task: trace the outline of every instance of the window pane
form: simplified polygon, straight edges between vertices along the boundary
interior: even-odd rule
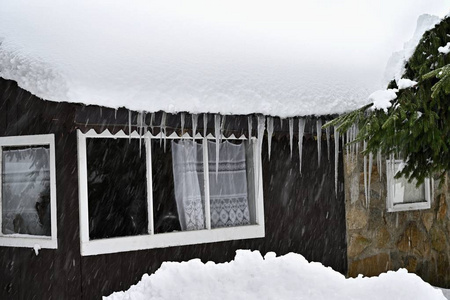
[[[236,226],[246,225],[255,223],[254,217],[255,213],[255,197],[254,192],[255,188],[254,177],[253,157],[250,143],[246,141],[226,141],[219,144],[218,149],[215,142],[208,142],[209,172],[210,196],[211,224],[212,228]],[[218,153],[218,161],[216,158]]]
[[[409,203],[422,202],[426,201],[425,196],[425,189],[423,184],[416,188],[417,181],[413,179],[410,183],[406,178],[402,177],[394,180],[394,203]]]
[[[181,229],[176,204],[174,190],[173,171],[172,166],[171,143],[166,141],[166,146],[163,141],[151,139],[152,157],[152,172],[154,224],[154,229],[155,233],[162,233],[182,230]]]
[[[49,146],[36,146],[28,147],[2,147],[2,234],[15,234],[13,233],[46,236],[51,236],[50,201],[50,189]]]
[[[152,157],[154,200],[155,232],[157,233],[184,230],[197,230],[205,228],[204,199],[203,149],[200,143],[189,140],[174,140],[166,145],[167,149],[157,140],[152,140]]]
[[[86,140],[87,149],[88,195],[89,219],[89,233],[90,239],[94,239],[138,235],[148,233],[148,216],[147,207],[145,143],[137,139],[90,138]]]
[[[425,202],[426,200],[425,193],[425,189],[423,184],[416,188],[417,181],[413,179],[410,183],[405,177],[403,177],[396,179],[394,178],[393,182],[394,204],[399,203],[410,203]],[[390,174],[395,174],[403,169],[405,163],[401,161],[395,161],[394,166],[395,170]]]

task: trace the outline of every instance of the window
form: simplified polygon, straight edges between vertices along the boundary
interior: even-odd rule
[[[1,219],[0,246],[33,247],[38,244],[41,248],[57,249],[56,190],[55,165],[54,134],[44,135],[5,137],[0,137],[1,181],[1,199],[0,203]]]
[[[424,183],[417,187],[417,181],[413,180],[410,182],[404,177],[396,179],[395,176],[404,166],[404,161],[400,160],[387,160],[387,208],[389,212],[412,210],[426,209],[430,208],[430,202],[431,196],[430,179],[425,179]]]
[[[107,131],[98,134],[92,130],[86,133],[78,132],[81,251],[82,255],[91,255],[143,249],[251,238],[264,237],[264,229],[261,162],[256,139],[223,138],[218,144],[213,136],[192,138],[187,136],[181,138],[175,135],[167,137],[161,135],[155,136],[148,133],[141,137],[135,133],[130,136],[120,132],[114,136]]]

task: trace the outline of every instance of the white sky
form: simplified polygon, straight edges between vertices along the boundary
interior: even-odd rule
[[[4,40],[0,52],[24,55],[30,74],[48,74],[32,76],[15,70],[16,65],[4,60],[0,76],[16,79],[21,86],[44,98],[116,106],[127,106],[134,109],[175,111],[180,110],[234,113],[263,112],[277,115],[323,113],[349,109],[367,100],[369,94],[380,87],[384,69],[391,53],[402,48],[403,43],[412,37],[419,14],[428,13],[443,16],[449,12],[450,0],[389,0],[297,1],[285,0],[271,1],[235,0],[150,1],[146,0],[110,1],[65,0],[51,1],[0,0],[0,38]],[[57,91],[54,77],[61,77],[57,84],[64,87]],[[278,105],[285,105],[285,111],[277,110]],[[302,108],[293,111],[294,106]]]

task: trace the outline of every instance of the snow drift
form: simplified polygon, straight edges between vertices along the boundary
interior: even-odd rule
[[[117,292],[103,299],[115,300],[128,299],[138,300],[143,299],[181,299],[185,300],[194,299],[308,299],[313,300],[334,299],[403,299],[407,300],[414,299],[446,299],[441,290],[435,289],[415,274],[409,273],[404,269],[394,272],[383,273],[379,277],[347,279],[341,274],[316,262],[309,263],[302,255],[291,253],[278,257],[273,253],[267,253],[263,258],[258,251],[238,250],[234,260],[228,263],[218,264],[211,262],[203,263],[198,259],[194,259],[187,262],[166,262],[152,275],[145,274],[140,282],[124,292]]]

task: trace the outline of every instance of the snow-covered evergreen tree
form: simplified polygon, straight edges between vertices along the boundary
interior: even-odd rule
[[[398,176],[405,176],[411,179],[417,179],[419,183],[436,173],[444,175],[446,170],[450,170],[450,34],[450,17],[447,17],[432,29],[425,33],[405,67],[405,71],[403,75],[404,81],[410,82],[414,81],[418,84],[410,84],[405,88],[397,81],[392,81],[387,88],[397,92],[397,97],[390,101],[390,106],[384,109],[377,109],[373,103],[337,118],[325,125],[327,126],[334,125],[341,132],[346,132],[355,122],[360,128],[356,141],[367,141],[366,153],[379,151],[387,157],[391,155],[406,160],[407,164]]]

